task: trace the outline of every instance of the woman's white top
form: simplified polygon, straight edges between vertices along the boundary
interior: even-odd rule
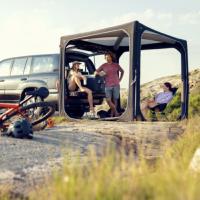
[[[161,92],[157,94],[155,98],[155,102],[159,104],[165,104],[166,102],[166,104],[170,102],[172,100],[173,96],[172,92],[168,91],[170,92]]]

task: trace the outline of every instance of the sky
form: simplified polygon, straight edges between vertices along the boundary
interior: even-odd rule
[[[95,0],[38,0],[0,0],[0,24],[1,28],[0,35],[0,60],[11,57],[35,54],[50,53],[59,53],[59,48],[60,36],[84,32],[121,24],[132,21],[137,20],[152,28],[170,35],[187,40],[188,44],[189,60],[189,70],[200,67],[199,51],[200,47],[200,0],[170,0],[166,1],[150,0],[152,1],[144,0],[108,0],[110,1],[102,0],[101,1]],[[142,53],[142,82],[146,82],[151,80],[160,76],[180,73],[180,56],[176,51],[172,50],[164,50],[166,51]],[[127,58],[125,55],[120,64],[124,66],[128,65]],[[129,70],[125,70],[127,76]],[[163,70],[159,70],[161,66]]]

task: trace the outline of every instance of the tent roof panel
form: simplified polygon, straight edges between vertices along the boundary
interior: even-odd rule
[[[152,29],[147,27],[144,25],[136,21],[134,21],[129,23],[116,26],[95,31],[94,31],[78,34],[66,36],[61,37],[61,47],[70,41],[75,41],[70,44],[83,44],[84,41],[85,43],[85,49],[87,44],[90,45],[94,44],[99,45],[99,46],[101,50],[101,45],[104,47],[113,47],[117,49],[117,48],[124,47],[129,47],[129,45],[130,37],[134,36],[134,32],[135,22],[139,23],[144,30],[141,40],[141,45],[149,45],[166,43],[169,44],[175,44],[179,39],[165,34]]]

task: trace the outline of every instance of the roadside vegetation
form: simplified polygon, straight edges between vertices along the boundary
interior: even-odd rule
[[[195,200],[199,200],[200,192],[199,188],[200,178],[200,171],[196,171],[190,168],[190,163],[195,151],[200,145],[200,87],[190,93],[189,110],[189,119],[187,123],[185,131],[176,141],[169,145],[163,156],[156,160],[150,161],[145,159],[141,149],[139,156],[131,152],[127,155],[123,149],[118,150],[108,149],[103,157],[99,157],[95,155],[94,151],[91,151],[89,156],[85,159],[79,158],[74,162],[64,161],[63,168],[58,172],[54,172],[52,177],[48,179],[43,185],[36,189],[28,195],[27,199],[40,200],[46,199],[51,200],[61,199],[78,200],[125,200],[177,200],[182,199]],[[166,109],[167,117],[171,120],[175,120],[180,113],[181,99],[181,95],[179,90]],[[0,199],[10,199],[9,194],[4,188],[0,188]],[[55,123],[67,122],[65,118],[61,117],[55,117]],[[121,97],[122,106],[125,107],[127,97],[125,93]]]
[[[200,143],[200,127],[199,123],[200,117],[196,116],[188,121],[186,131],[166,152],[161,158],[152,163],[144,159],[142,153],[136,161],[133,154],[126,155],[122,152],[120,153],[113,150],[108,151],[105,157],[100,159],[92,153],[86,160],[81,160],[77,159],[80,165],[65,162],[62,172],[56,173],[50,182],[48,182],[36,191],[30,195],[30,199],[79,199],[83,200],[94,199],[108,199],[145,200],[152,199],[165,200],[189,199],[198,200],[200,195],[199,185],[200,181],[200,173],[193,171],[189,166],[193,155]]]
[[[9,187],[1,185],[0,188],[0,199],[2,200],[6,200],[11,199],[9,193],[9,188],[8,190]]]
[[[194,170],[190,168],[190,163],[195,151],[200,145],[200,126],[199,122],[200,118],[200,94],[197,89],[190,94],[189,109],[189,113],[190,117],[187,123],[186,129],[183,135],[181,135],[177,141],[172,144],[162,157],[152,162],[144,159],[144,156],[141,152],[136,160],[133,154],[126,155],[123,151],[120,151],[108,150],[105,157],[100,159],[92,153],[86,160],[81,161],[81,165],[65,163],[62,172],[56,173],[52,180],[42,187],[30,195],[30,199],[79,199],[84,200],[93,199],[97,200],[106,199],[144,200],[168,200],[187,199],[198,200],[200,195],[199,185],[200,181],[200,172]],[[168,106],[166,110],[167,116],[170,120],[176,120],[176,119],[180,112],[181,100],[181,96],[180,92],[177,92],[176,96]],[[126,97],[125,93],[122,97],[121,102],[124,107],[126,106]],[[76,161],[80,163],[80,159]]]
[[[180,115],[181,109],[181,94],[182,93],[178,92],[166,108],[166,114],[169,120],[172,121],[176,121],[178,116]],[[191,118],[197,115],[200,115],[200,93],[198,93],[194,92],[196,93],[191,93],[189,99],[189,117]]]
[[[172,100],[167,106],[165,110],[166,116],[169,121],[177,121],[177,119],[179,116],[181,112],[181,93],[179,90]],[[189,99],[189,117],[191,118],[197,115],[200,115],[200,87],[199,90],[194,90],[196,91],[191,92]],[[121,105],[125,110],[127,103],[127,92],[123,92],[121,96]],[[104,109],[102,110],[107,110],[109,109],[106,103],[105,103],[99,107],[98,106],[98,110]],[[161,118],[157,118],[162,121],[163,120],[161,116],[157,116]],[[151,118],[150,113],[148,115],[150,119]]]
[[[199,185],[200,181],[200,172],[196,172],[190,169],[190,163],[195,151],[200,145],[200,126],[199,122],[200,118],[200,92],[198,88],[190,93],[189,108],[189,114],[190,118],[187,123],[187,126],[184,134],[166,150],[165,154],[159,159],[150,164],[141,153],[136,161],[132,153],[127,156],[122,152],[108,151],[105,157],[99,160],[93,153],[87,160],[82,161],[80,166],[74,165],[67,163],[65,163],[62,173],[56,175],[51,182],[30,196],[33,199],[40,197],[39,199],[100,199],[129,199],[146,200],[150,199],[167,200],[187,199],[198,200],[200,195]],[[178,115],[180,114],[181,100],[181,94],[179,90],[166,109],[167,116],[171,121],[176,120]],[[122,107],[126,108],[126,93],[122,93],[121,100]]]

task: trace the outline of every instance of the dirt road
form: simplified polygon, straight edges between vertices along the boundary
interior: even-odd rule
[[[51,175],[51,171],[62,164],[63,154],[67,160],[72,161],[79,156],[86,157],[91,146],[95,149],[98,154],[101,154],[108,144],[115,145],[119,145],[124,140],[128,145],[130,143],[141,147],[147,157],[153,157],[160,156],[164,148],[163,143],[167,140],[173,139],[183,132],[183,129],[175,123],[136,123],[114,122],[80,121],[79,123],[75,122],[67,122],[60,126],[54,127],[40,132],[36,132],[33,140],[18,139],[3,137],[0,138],[0,183],[4,185],[8,183],[15,186],[15,191],[22,193],[30,186],[41,180],[46,176]]]

